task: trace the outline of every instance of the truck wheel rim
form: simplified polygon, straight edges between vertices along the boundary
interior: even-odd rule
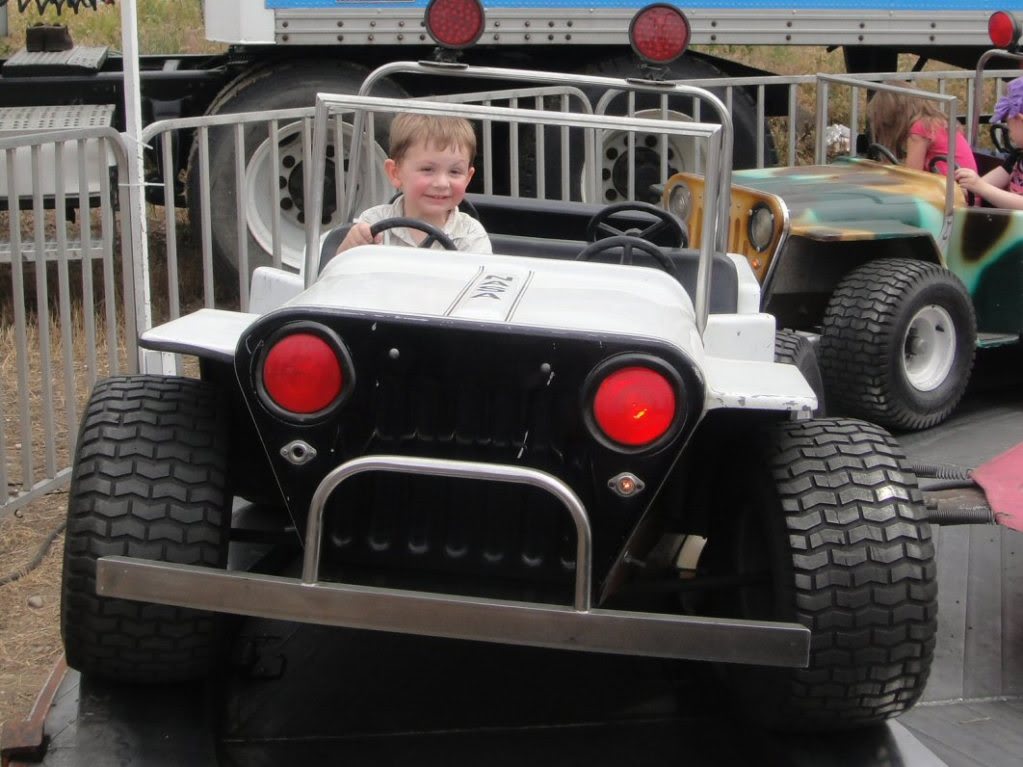
[[[634,199],[658,204],[660,196],[650,191],[651,184],[663,184],[667,178],[676,173],[695,170],[697,166],[697,144],[692,138],[679,136],[667,136],[667,173],[661,171],[661,148],[662,138],[659,134],[643,133],[630,134],[624,131],[605,131],[597,148],[600,176],[598,187],[599,198],[593,202],[609,204],[631,199],[628,193],[629,159],[629,136],[634,134],[634,162],[636,179]],[[640,118],[659,119],[682,122],[692,122],[692,117],[669,109],[666,114],[657,108],[636,111],[635,116]],[[582,198],[584,202],[592,202],[587,198],[591,195],[586,182],[591,173],[584,167],[583,171]]]
[[[944,383],[952,369],[956,354],[956,341],[955,326],[948,311],[940,306],[931,304],[922,308],[915,313],[908,326],[903,343],[903,368],[907,381],[918,391],[932,391]]]
[[[250,157],[245,174],[245,213],[250,234],[266,254],[273,254],[273,204],[278,205],[280,210],[279,232],[282,264],[297,270],[302,266],[305,249],[305,204],[303,189],[304,164],[302,154],[301,123],[291,123],[278,131],[278,162],[276,168],[272,167],[273,159],[271,142],[265,139]],[[387,200],[389,185],[382,167],[387,156],[379,145],[374,144],[367,181],[358,191],[359,202],[356,207],[356,212]],[[334,139],[329,137],[323,216],[319,228],[320,234],[341,224],[341,208],[335,190],[336,157],[332,159],[336,151]],[[343,141],[347,147],[350,141],[351,126],[343,123]],[[348,163],[346,157],[342,166],[346,173]]]

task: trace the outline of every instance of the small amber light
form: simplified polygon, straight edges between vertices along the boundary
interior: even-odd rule
[[[614,493],[623,498],[627,498],[643,491],[645,486],[642,480],[633,474],[628,472],[624,472],[608,480],[608,486]]]
[[[753,259],[751,263],[752,267],[756,270],[759,270],[761,266],[761,262],[757,259]]]

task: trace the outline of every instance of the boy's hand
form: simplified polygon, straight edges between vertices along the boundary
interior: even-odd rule
[[[383,237],[382,233],[375,237],[372,235],[370,225],[364,222],[355,222],[335,253],[340,253],[355,246],[369,244],[381,244]]]

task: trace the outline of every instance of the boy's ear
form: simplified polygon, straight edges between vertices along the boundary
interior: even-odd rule
[[[474,176],[475,170],[474,166],[469,165],[467,172],[466,184],[468,184]]]
[[[387,158],[384,163],[384,169],[387,176],[395,189],[401,189],[401,181],[398,175],[398,165],[396,161],[390,158]]]

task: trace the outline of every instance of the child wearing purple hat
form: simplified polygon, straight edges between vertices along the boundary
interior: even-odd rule
[[[955,176],[962,189],[982,198],[994,207],[1019,210],[1023,210],[1023,76],[1011,81],[1004,96],[997,101],[992,117],[993,121],[1005,123],[1014,149],[1002,165],[993,169],[981,177],[974,171],[962,168],[957,170]]]

